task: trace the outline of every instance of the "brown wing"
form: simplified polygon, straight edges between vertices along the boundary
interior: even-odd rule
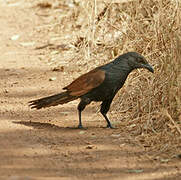
[[[97,68],[93,70],[85,74],[84,74],[75,80],[70,84],[67,86],[62,89],[64,89],[68,90],[70,92],[69,94],[73,96],[81,96],[87,93],[94,88],[98,87],[104,80],[105,78],[105,71],[101,70]]]

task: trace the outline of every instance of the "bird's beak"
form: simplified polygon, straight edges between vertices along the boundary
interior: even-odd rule
[[[143,64],[142,67],[147,69],[151,72],[154,73],[154,71],[153,67],[149,64]]]

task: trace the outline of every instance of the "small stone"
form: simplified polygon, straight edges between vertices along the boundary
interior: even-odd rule
[[[10,93],[9,92],[6,88],[4,92],[6,93]]]
[[[80,131],[79,134],[84,134],[86,132],[84,131]]]
[[[52,77],[48,80],[51,81],[55,81],[56,79],[56,77]]]
[[[24,47],[34,46],[35,44],[35,42],[21,42],[20,45]]]
[[[86,149],[93,149],[94,147],[94,145],[90,145],[86,146]]]
[[[18,35],[13,35],[11,38],[11,40],[15,41],[19,39],[20,35],[16,34]]]
[[[160,161],[163,163],[165,163],[169,162],[170,159],[161,159]]]
[[[120,134],[113,134],[110,136],[115,137],[120,137]]]

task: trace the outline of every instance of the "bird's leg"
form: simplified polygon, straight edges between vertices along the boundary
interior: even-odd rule
[[[83,111],[79,110],[78,109],[79,117],[79,123],[78,127],[79,129],[83,128],[81,118],[81,112]]]
[[[106,114],[102,114],[107,122],[107,127],[109,128],[113,128]]]
[[[81,99],[81,100],[78,106],[79,119],[79,123],[78,128],[81,129],[83,128],[81,118],[81,112],[85,109],[86,105],[87,105],[91,102],[90,99]]]
[[[109,111],[112,100],[113,99],[108,99],[110,100],[103,101],[103,103],[101,105],[101,110],[100,111],[101,113],[104,117],[107,123],[107,127],[109,128],[113,128],[106,114],[107,114],[108,110]]]

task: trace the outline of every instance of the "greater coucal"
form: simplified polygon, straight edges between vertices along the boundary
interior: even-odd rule
[[[143,56],[135,52],[129,52],[121,55],[111,62],[107,64],[98,67],[92,70],[87,73],[82,75],[76,79],[69,85],[63,88],[64,92],[32,101],[30,103],[31,108],[41,109],[46,107],[55,106],[61,104],[67,103],[76,99],[80,98],[80,102],[78,106],[79,118],[79,123],[78,128],[82,128],[81,113],[87,105],[91,103],[91,101],[100,101],[102,102],[100,111],[103,116],[107,122],[107,127],[112,128],[112,126],[107,116],[107,112],[109,111],[111,103],[114,97],[118,91],[124,84],[127,77],[132,70],[139,68],[145,68],[149,70],[152,74],[154,71],[152,67]]]

